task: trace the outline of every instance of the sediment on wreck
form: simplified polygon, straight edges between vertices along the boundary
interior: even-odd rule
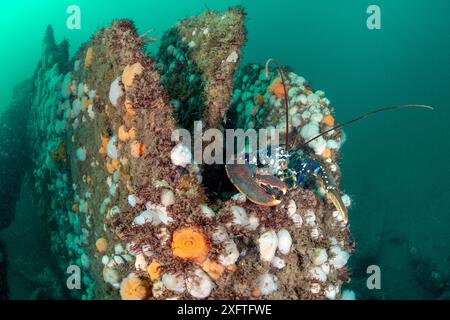
[[[182,20],[164,34],[157,56],[158,67],[161,73],[161,80],[165,90],[170,97],[177,125],[194,133],[194,121],[202,121],[202,129],[215,128],[223,131],[225,123],[225,115],[231,103],[234,75],[239,66],[242,56],[242,49],[246,40],[246,31],[245,24],[246,14],[243,8],[234,7],[223,13],[208,10],[197,16],[189,17]],[[234,189],[228,183],[223,166],[209,165],[202,164],[203,184],[206,188],[207,194],[211,199],[216,197],[223,198],[225,189]],[[195,132],[201,135],[200,128],[195,127]]]
[[[230,104],[233,85],[233,76],[239,65],[242,55],[242,48],[246,40],[245,19],[246,14],[242,8],[237,7],[230,9],[224,13],[220,13],[213,11],[207,11],[197,16],[187,18],[179,22],[163,36],[161,46],[158,52],[157,59],[163,85],[171,100],[177,122],[181,127],[192,130],[194,121],[204,120],[206,128],[222,128],[224,116]]]

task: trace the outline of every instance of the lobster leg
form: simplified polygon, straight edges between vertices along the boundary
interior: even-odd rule
[[[337,187],[332,177],[322,165],[318,161],[308,158],[298,157],[293,159],[292,164],[295,173],[295,177],[296,185],[305,186],[306,181],[306,177],[313,175],[316,179],[316,180],[325,191],[327,198],[331,201],[338,211],[343,221],[346,223],[348,222],[348,218],[347,209],[343,203]]]
[[[338,211],[342,219],[346,223],[348,223],[348,216],[347,209],[343,203],[340,195],[333,179],[328,173],[325,168],[324,169],[321,165],[319,169],[315,175],[319,183],[325,191],[327,198],[331,201]]]

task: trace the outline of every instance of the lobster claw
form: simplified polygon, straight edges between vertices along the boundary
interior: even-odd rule
[[[256,204],[266,206],[275,206],[281,203],[283,195],[288,191],[288,186],[280,179],[272,175],[259,175],[257,172],[257,166],[250,164],[228,164],[225,166],[228,177],[239,192],[243,194],[251,201]]]

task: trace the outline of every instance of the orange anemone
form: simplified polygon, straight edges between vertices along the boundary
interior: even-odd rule
[[[252,292],[252,296],[256,298],[259,298],[261,295],[261,290],[258,288],[254,288]]]
[[[334,126],[335,121],[333,116],[330,114],[328,115],[327,115],[323,118],[322,122],[326,125],[331,127]]]
[[[231,272],[235,272],[237,269],[237,268],[236,264],[232,264],[232,265],[227,266],[227,271]]]
[[[106,166],[107,170],[109,174],[114,174],[114,173],[119,167],[119,161],[116,159],[110,161],[108,160],[107,159]]]
[[[322,153],[322,156],[325,158],[330,158],[332,155],[332,153],[330,149],[326,148]]]
[[[304,89],[304,94],[308,96],[312,94],[313,93],[312,90],[308,89],[306,89],[305,91]]]
[[[133,141],[131,145],[131,153],[134,158],[138,158],[144,155],[146,148],[145,150],[145,145],[136,141]]]
[[[209,246],[206,235],[201,229],[194,227],[186,227],[175,230],[173,234],[171,246],[173,255],[179,258],[186,260],[190,260],[196,262],[200,264],[204,262],[208,255],[209,250]]]
[[[161,264],[154,260],[153,260],[148,267],[147,270],[151,280],[154,281],[158,280],[160,277],[160,270]]]
[[[268,92],[278,97],[279,98],[284,98],[285,92],[283,84],[281,78],[278,77],[274,79],[268,89]]]
[[[122,77],[122,82],[124,85],[126,89],[127,89],[132,86],[132,85],[134,81],[135,77],[141,75],[143,71],[143,66],[139,63],[134,63],[136,64],[126,66],[123,72]]]
[[[133,106],[130,100],[127,99],[125,102],[125,106],[126,110],[129,115],[134,116],[136,115],[136,113],[133,109]]]
[[[120,159],[120,163],[123,165],[121,166],[126,166],[128,163],[128,159],[124,157],[123,157]]]
[[[130,138],[129,134],[126,129],[124,125],[123,125],[119,127],[118,132],[118,136],[120,141],[125,142],[129,140]]]
[[[102,253],[106,252],[108,245],[107,240],[103,238],[99,238],[96,242],[96,248],[98,252]]]
[[[134,128],[132,128],[128,131],[129,139],[132,140],[136,139],[137,135],[137,131],[136,128],[132,127]]]
[[[109,139],[105,137],[102,135],[99,137],[101,138],[101,142],[102,146],[99,151],[100,154],[102,155],[106,154],[107,146],[109,142]]]
[[[208,259],[202,264],[202,268],[213,280],[217,281],[223,274],[225,270],[224,266],[223,265],[213,261],[209,259]]]
[[[90,100],[85,97],[82,100],[83,109],[86,110],[87,110],[87,109],[91,103]]]
[[[121,284],[120,291],[121,296],[122,300],[144,300],[148,295],[148,289],[146,284],[140,279],[136,275],[131,274],[127,278],[123,279]]]

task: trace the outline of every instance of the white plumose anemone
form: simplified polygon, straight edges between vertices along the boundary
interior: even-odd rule
[[[285,255],[289,254],[292,243],[292,238],[288,231],[285,229],[281,229],[283,230],[278,231],[277,235],[278,239],[278,249],[281,253]]]
[[[311,122],[303,126],[303,127],[300,133],[303,139],[305,140],[309,140],[319,134],[319,126],[317,123]]]
[[[274,257],[271,262],[271,265],[276,268],[279,269],[283,269],[286,265],[285,261],[282,259],[278,257]]]
[[[87,152],[85,147],[81,147],[76,150],[76,155],[78,160],[83,162],[84,161],[87,159]]]
[[[123,95],[123,91],[121,86],[120,83],[120,78],[117,78],[111,83],[109,95],[109,99],[112,105],[115,107],[117,106],[119,98]]]
[[[133,208],[136,207],[137,203],[137,197],[134,195],[129,195],[128,197],[128,201],[129,205]]]
[[[167,225],[174,221],[172,218],[168,216],[168,213],[165,207],[157,205],[154,205],[149,202],[146,205],[147,210],[144,211],[134,219],[133,223],[136,225],[143,225],[149,223],[156,226],[160,225],[161,223]]]
[[[108,157],[114,160],[118,159],[118,151],[116,145],[117,141],[117,137],[115,136],[113,136],[108,143],[107,148],[107,153]]]
[[[183,275],[179,274],[164,274],[162,277],[162,281],[164,285],[168,290],[173,291],[179,293],[183,293],[186,289],[185,280]]]
[[[258,278],[257,283],[257,287],[260,291],[262,296],[263,295],[268,295],[276,291],[278,286],[277,281],[278,283],[277,277],[269,273],[264,273]]]
[[[213,218],[215,216],[215,212],[210,208],[207,205],[201,204],[200,207],[201,210],[204,215],[209,218]]]
[[[330,250],[332,257],[329,261],[330,265],[334,266],[337,270],[345,266],[350,256],[349,253],[341,249],[342,248],[337,245],[333,245]]]
[[[335,300],[338,292],[338,288],[332,285],[329,285],[325,290],[325,296],[326,298],[331,300]]]
[[[103,278],[105,282],[112,285],[117,287],[119,284],[121,280],[120,276],[117,270],[113,269],[114,268],[105,267],[103,270]]]
[[[324,272],[322,268],[318,267],[313,267],[315,268],[310,269],[310,271],[309,271],[312,278],[321,282],[326,282],[327,278],[327,274]]]
[[[164,207],[168,207],[174,204],[175,202],[175,197],[174,192],[168,189],[164,189],[161,193],[161,203]]]
[[[239,206],[232,206],[231,208],[231,212],[234,218],[233,222],[238,225],[242,225],[245,226],[249,224],[250,223],[245,209]]]
[[[144,254],[141,253],[136,256],[135,266],[136,270],[141,271],[145,271],[147,268],[148,264],[145,258]]]
[[[261,259],[264,261],[270,262],[274,257],[278,244],[278,238],[276,232],[272,230],[266,232],[259,237],[258,242]]]
[[[214,287],[214,283],[206,273],[200,269],[197,269],[189,274],[186,280],[186,286],[188,291],[192,296],[196,298],[203,299],[209,296]]]
[[[224,253],[222,253],[219,257],[219,261],[222,265],[227,266],[233,265],[237,260],[239,257],[239,252],[235,243],[233,240],[226,240],[223,245],[224,249]]]
[[[189,148],[183,144],[178,144],[178,145],[174,147],[171,153],[171,160],[174,165],[182,167],[185,167],[192,162],[192,154]]]
[[[314,265],[319,266],[326,262],[328,260],[328,256],[326,250],[323,248],[317,248],[310,250],[309,255]]]

